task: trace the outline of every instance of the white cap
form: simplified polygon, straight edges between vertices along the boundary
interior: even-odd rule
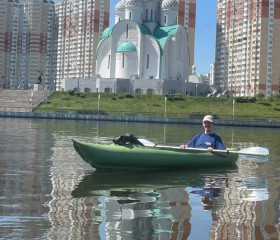
[[[213,116],[211,115],[208,115],[204,116],[202,123],[203,122],[208,121],[213,123],[214,121],[213,120]]]

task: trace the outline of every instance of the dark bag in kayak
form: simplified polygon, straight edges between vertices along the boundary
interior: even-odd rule
[[[130,134],[126,134],[121,136],[116,139],[114,139],[112,140],[114,144],[119,145],[125,145],[130,143],[139,145],[144,146],[134,135]]]

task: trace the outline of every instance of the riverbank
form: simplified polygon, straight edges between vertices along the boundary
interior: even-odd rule
[[[6,112],[0,111],[0,117],[17,118],[24,118],[47,119],[75,120],[100,121],[107,121],[130,122],[155,123],[168,124],[201,124],[201,118],[182,118],[156,117],[138,116],[116,115],[109,115],[87,114],[60,113],[35,112]],[[268,121],[261,120],[257,121],[235,120],[229,120],[215,119],[215,125],[231,126],[246,127],[259,127],[276,128],[280,128],[280,122]]]
[[[137,94],[88,93],[54,92],[48,99],[33,110],[33,112],[63,113],[82,114],[95,114],[99,113],[106,115],[146,116],[150,117],[187,118],[198,117],[202,118],[202,115],[210,113],[220,119],[229,120],[233,119],[238,120],[251,120],[276,121],[280,121],[280,105],[276,100],[270,99],[262,99],[239,97],[233,98],[219,98],[188,96],[184,96],[172,94],[166,96]]]

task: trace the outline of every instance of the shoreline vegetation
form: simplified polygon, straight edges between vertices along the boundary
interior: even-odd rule
[[[268,99],[249,97],[222,98],[210,97],[183,96],[179,94],[168,94],[164,96],[156,95],[138,94],[122,93],[124,94],[102,93],[84,93],[72,91],[66,92],[54,92],[45,102],[40,104],[37,108],[33,109],[34,112],[77,114],[112,115],[138,116],[143,117],[180,118],[200,119],[204,114],[212,114],[215,119],[226,120],[257,121],[280,121],[280,101],[278,97],[272,97]]]

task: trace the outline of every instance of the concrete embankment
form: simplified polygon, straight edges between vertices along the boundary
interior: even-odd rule
[[[12,112],[0,111],[0,117],[19,118],[27,118],[50,119],[76,120],[104,121],[110,121],[133,122],[159,123],[170,124],[201,124],[201,119],[183,118],[169,118],[155,117],[137,116],[115,115],[105,115],[83,114],[78,114],[56,113],[30,112]],[[260,127],[276,128],[280,128],[280,122],[266,121],[263,120],[259,121],[232,120],[225,120],[217,119],[215,121],[215,125],[233,126]]]

